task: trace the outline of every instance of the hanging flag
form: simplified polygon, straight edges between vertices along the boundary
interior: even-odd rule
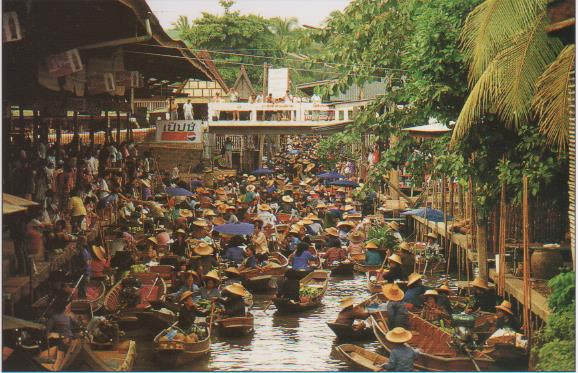
[[[60,77],[68,75],[80,71],[84,68],[78,51],[77,49],[73,49],[59,54],[52,55],[47,58],[47,65],[50,76],[55,77]]]
[[[2,42],[12,42],[20,40],[23,38],[22,32],[19,21],[18,14],[14,11],[3,12],[3,27]]]

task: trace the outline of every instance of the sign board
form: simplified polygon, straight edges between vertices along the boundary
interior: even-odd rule
[[[84,68],[81,61],[79,53],[77,49],[73,49],[59,54],[54,55],[50,55],[47,59],[47,63],[48,71],[51,76],[56,78],[72,74],[81,70]]]
[[[18,16],[16,12],[13,11],[3,12],[2,24],[3,30],[2,38],[3,42],[11,42],[21,40],[23,37]]]
[[[114,92],[116,88],[115,82],[115,78],[113,73],[94,73],[87,76],[87,88],[90,94],[94,94],[107,93]]]
[[[203,121],[197,120],[160,120],[156,122],[157,126],[156,135],[156,141],[161,142],[175,142],[198,143],[202,143],[203,137],[202,138],[203,126],[204,126]]]
[[[268,93],[272,94],[273,98],[279,98],[285,96],[286,92],[289,88],[289,72],[288,68],[282,68],[278,69],[269,69],[268,76]]]

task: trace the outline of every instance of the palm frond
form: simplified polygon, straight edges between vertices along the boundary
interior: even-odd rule
[[[474,124],[479,123],[482,119],[483,115],[494,108],[498,97],[501,95],[500,88],[498,81],[499,77],[498,70],[497,61],[493,60],[475,84],[466,100],[454,127],[451,143],[453,145],[457,144],[467,133]]]
[[[537,81],[536,90],[532,108],[539,117],[539,130],[546,138],[549,143],[556,146],[561,151],[565,151],[568,142],[569,126],[569,108],[570,102],[575,93],[570,88],[571,78],[575,68],[575,45],[573,44],[564,48],[557,58],[544,72]]]
[[[541,14],[537,16],[531,24],[513,37],[510,45],[496,55],[495,59],[497,64],[499,77],[498,82],[501,92],[497,101],[497,111],[500,117],[509,125],[516,126],[523,122],[528,120],[531,112],[531,105],[536,89],[536,82],[547,67],[553,61],[563,48],[561,41],[557,38],[549,37],[545,30],[548,22],[546,9]]]
[[[486,0],[475,8],[466,18],[462,31],[461,37],[462,49],[470,65],[469,76],[469,82],[472,87],[480,77],[496,55],[501,51],[513,34],[522,29],[526,29],[540,13],[544,11],[548,0]]]

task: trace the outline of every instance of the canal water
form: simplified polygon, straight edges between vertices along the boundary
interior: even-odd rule
[[[310,371],[345,371],[350,370],[349,366],[335,357],[332,352],[337,343],[335,336],[325,323],[334,320],[339,310],[339,299],[354,295],[359,301],[370,295],[367,290],[365,277],[359,273],[354,276],[344,277],[332,277],[321,307],[304,313],[285,315],[278,315],[273,304],[268,310],[264,310],[269,304],[273,294],[254,295],[254,306],[251,311],[255,318],[255,331],[253,335],[242,338],[222,338],[217,335],[213,337],[210,355],[190,364],[175,368],[182,371],[289,371],[293,370]],[[165,370],[155,362],[152,343],[153,335],[142,334],[136,337],[138,354],[134,371]],[[379,342],[372,341],[358,344],[371,350],[379,349]]]

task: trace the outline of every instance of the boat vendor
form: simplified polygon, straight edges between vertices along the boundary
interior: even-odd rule
[[[218,263],[216,259],[213,255],[214,251],[213,247],[205,242],[198,242],[198,241],[193,244],[193,254],[198,257],[194,264],[198,273],[205,275],[214,268],[218,268]]]
[[[309,262],[318,258],[312,254],[309,250],[309,246],[306,242],[302,242],[297,245],[295,253],[291,254],[289,258],[289,263],[294,270],[302,270],[307,271],[311,269]]]
[[[66,309],[69,303],[67,300],[60,300],[54,303],[53,310],[53,315],[48,319],[46,330],[47,330],[49,339],[56,339],[64,345],[59,344],[59,347],[63,347],[69,343],[71,339],[75,337],[74,332],[80,328],[80,324],[77,320],[66,313]]]
[[[351,221],[349,221],[345,220],[347,221],[342,221],[337,224],[337,226],[339,234],[339,239],[343,242],[347,243],[349,234],[353,229],[356,225]]]
[[[365,238],[364,233],[359,230],[355,230],[350,233],[349,240],[349,244],[347,248],[348,253],[351,255],[363,254],[364,252],[364,245],[363,245]]]
[[[517,331],[521,328],[519,322],[516,317],[513,313],[511,302],[504,300],[501,304],[495,307],[496,311],[495,329],[512,329],[513,331]]]
[[[186,231],[184,229],[180,228],[178,229],[177,229],[175,233],[176,237],[175,241],[171,247],[171,251],[176,255],[183,257],[187,256],[187,255],[189,251],[187,240],[186,240],[188,235]]]
[[[308,219],[312,221],[312,223],[308,225],[307,229],[308,229],[309,234],[316,236],[321,234],[323,230],[322,224],[321,223],[321,219],[316,215],[312,213],[311,213],[305,217]]]
[[[409,313],[403,301],[404,297],[404,293],[397,284],[386,284],[382,286],[382,292],[388,302],[386,308],[388,328],[391,329],[398,327],[409,329]]]
[[[403,239],[399,231],[400,230],[400,226],[398,222],[394,221],[387,223],[387,225],[390,229],[391,230],[393,235],[395,238],[399,243],[403,242]]]
[[[90,266],[91,266],[91,274],[93,278],[103,278],[107,275],[111,273],[110,259],[107,255],[105,247],[95,245],[91,245],[92,258]]]
[[[289,300],[299,304],[300,300],[300,277],[296,270],[288,269],[285,273],[283,282],[279,286],[275,298],[280,298]]]
[[[260,259],[267,255],[269,253],[268,242],[267,237],[263,229],[263,222],[259,219],[255,219],[253,222],[254,226],[254,230],[253,235],[251,240],[255,247],[257,257]]]
[[[424,302],[423,307],[421,313],[421,317],[427,321],[436,324],[440,324],[440,325],[449,321],[451,315],[446,312],[446,310],[437,303],[438,293],[436,290],[427,290],[424,294]]]
[[[224,310],[221,314],[225,317],[242,317],[246,315],[245,301],[244,298],[248,295],[248,291],[246,290],[244,286],[239,283],[235,283],[225,287],[222,293],[223,297],[219,298],[218,301],[220,303],[224,306]]]
[[[414,361],[417,356],[417,352],[405,343],[411,340],[413,336],[411,332],[401,327],[396,327],[386,333],[386,338],[389,342],[394,344],[390,352],[389,361],[381,367],[385,370],[401,372],[414,370]]]
[[[392,283],[399,280],[406,280],[401,267],[402,263],[402,260],[400,256],[396,254],[392,254],[388,259],[389,269],[382,272],[381,279],[388,283]]]
[[[239,268],[242,272],[244,270],[253,269],[257,268],[257,260],[255,254],[255,247],[251,245],[250,245],[245,248],[245,258]]]
[[[360,305],[354,305],[354,297],[348,297],[340,300],[340,304],[341,310],[338,315],[335,323],[351,326],[355,330],[360,330],[366,328],[365,322],[361,321],[361,322],[356,323],[356,320],[366,320],[370,316],[366,309]]]
[[[339,233],[337,229],[333,227],[331,227],[325,229],[326,237],[326,245],[329,245],[337,247],[341,247],[341,242],[339,238]]]
[[[218,287],[221,280],[216,270],[213,270],[204,275],[204,285],[200,289],[200,294],[201,298],[205,299],[214,300],[218,299],[221,295]]]
[[[436,290],[438,294],[437,299],[437,304],[444,309],[447,314],[450,315],[453,313],[451,302],[449,298],[450,294],[451,296],[451,291],[447,284],[445,284],[434,290]]]
[[[364,264],[370,266],[377,266],[382,264],[383,263],[383,259],[381,254],[378,250],[378,246],[373,241],[369,241],[365,246],[366,251],[366,255],[365,259]]]
[[[407,292],[405,292],[404,301],[407,303],[411,310],[415,308],[421,308],[423,305],[423,294],[429,289],[423,285],[422,280],[423,276],[417,273],[413,273],[408,276]]]
[[[327,264],[330,265],[336,262],[341,262],[347,259],[347,255],[345,250],[333,240],[328,240],[325,245],[326,249],[326,253],[322,253],[319,255],[323,255]]]
[[[226,279],[223,284],[223,286],[227,286],[234,283],[238,283],[242,282],[242,276],[240,275],[240,271],[235,267],[229,267],[224,270],[224,271],[226,278]]]
[[[415,267],[415,255],[411,251],[411,247],[407,242],[403,241],[398,245],[399,251],[399,255],[401,258],[402,264],[401,266],[403,275],[406,277],[414,271]]]
[[[234,235],[227,244],[224,251],[222,258],[238,265],[242,263],[244,259],[244,240],[242,236]]]
[[[495,310],[496,300],[495,294],[493,292],[489,287],[487,281],[486,281],[478,277],[469,284],[472,288],[472,296],[470,302],[466,308],[464,312],[469,313],[480,311],[488,312],[492,312]]]
[[[184,272],[182,276],[184,277],[184,282],[177,292],[167,295],[168,298],[173,299],[178,299],[183,297],[181,296],[187,292],[190,292],[195,295],[198,295],[200,290],[198,285],[199,281],[199,276],[197,272],[193,270],[189,270]]]
[[[180,295],[179,302],[182,304],[179,310],[177,326],[188,334],[195,325],[196,317],[204,317],[208,315],[208,311],[203,311],[197,307],[193,300],[194,293],[191,291],[185,291]]]

